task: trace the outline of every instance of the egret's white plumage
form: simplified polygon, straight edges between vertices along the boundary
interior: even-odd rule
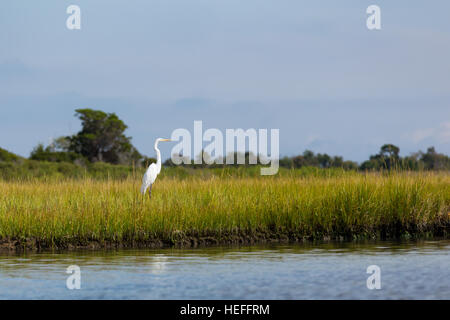
[[[154,148],[156,153],[157,159],[156,165],[155,163],[150,164],[145,174],[144,175],[141,188],[141,193],[144,195],[148,188],[149,190],[149,195],[151,198],[151,188],[157,177],[161,170],[161,154],[159,149],[158,148],[158,143],[161,141],[172,141],[168,139],[159,138],[155,140]]]
[[[145,174],[144,175],[142,184],[141,189],[141,193],[144,194],[145,194],[146,191],[154,182],[155,181],[158,174],[158,170],[155,163],[152,163],[148,168]]]

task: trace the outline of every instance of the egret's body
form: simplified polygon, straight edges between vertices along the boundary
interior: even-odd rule
[[[141,188],[141,193],[144,195],[147,189],[149,190],[149,196],[151,199],[151,192],[152,186],[161,170],[161,154],[159,149],[158,148],[158,143],[161,141],[171,141],[168,139],[157,138],[155,142],[154,147],[155,153],[156,151],[157,160],[156,164],[154,163],[150,164],[150,165],[144,175]]]

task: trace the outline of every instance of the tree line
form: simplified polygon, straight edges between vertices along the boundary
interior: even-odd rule
[[[115,113],[106,113],[100,110],[84,109],[77,109],[75,114],[81,121],[82,128],[77,134],[57,138],[49,145],[38,144],[30,154],[29,160],[53,162],[67,162],[83,166],[92,163],[103,163],[127,165],[131,165],[139,167],[148,165],[157,160],[141,155],[131,142],[131,137],[126,136],[125,132],[128,127]],[[434,147],[428,148],[426,152],[420,151],[405,157],[400,157],[400,147],[390,144],[386,144],[381,147],[379,152],[360,164],[353,161],[345,160],[340,156],[331,156],[325,153],[318,153],[308,150],[299,155],[279,159],[280,167],[289,168],[313,167],[324,168],[341,168],[349,170],[389,170],[394,169],[419,170],[450,170],[450,157],[437,152]],[[196,164],[192,161],[187,163],[195,168],[216,167],[224,167],[225,159],[216,159],[214,164]],[[0,148],[0,161],[8,162],[20,160],[20,157]],[[248,152],[244,154],[246,164],[249,165],[249,159],[255,156]],[[211,159],[210,155],[203,152],[197,156],[206,159]],[[174,166],[170,158],[164,162],[166,166]],[[239,153],[234,153],[235,163]]]
[[[302,155],[291,157],[287,157],[280,159],[280,166],[290,168],[299,168],[305,166],[310,166],[324,168],[340,167],[345,169],[374,170],[390,170],[394,169],[411,170],[450,170],[450,159],[447,155],[436,152],[434,147],[428,148],[426,152],[419,151],[408,156],[404,157],[400,157],[400,148],[391,144],[386,144],[381,147],[379,152],[360,164],[352,161],[344,161],[342,157],[336,156],[332,157],[326,154],[315,153],[307,149]]]
[[[326,169],[331,168],[342,168],[346,170],[358,170],[367,171],[400,169],[403,170],[450,170],[450,158],[444,154],[437,153],[434,147],[428,148],[426,152],[420,151],[405,157],[399,156],[400,148],[391,144],[386,144],[381,147],[379,152],[360,164],[354,161],[345,160],[340,156],[331,156],[325,153],[315,153],[310,150],[305,150],[303,154],[290,157],[284,157],[279,160],[280,167],[291,169],[295,169],[305,167],[314,167]],[[189,161],[183,161],[188,163],[180,166],[191,166],[195,168],[205,168],[210,167],[214,168],[226,166],[224,158],[219,158],[218,163],[210,164],[203,163],[201,164],[195,164],[193,160]],[[249,160],[253,155],[247,151],[244,155],[245,159],[245,165],[249,165]],[[164,164],[166,166],[175,166],[171,159],[167,159]],[[230,166],[237,166],[236,161],[239,153],[234,153],[234,164]],[[209,154],[203,152],[203,159],[210,158]],[[177,155],[179,158],[183,155]]]

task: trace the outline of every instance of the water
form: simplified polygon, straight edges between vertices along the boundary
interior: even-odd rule
[[[450,240],[400,243],[387,242],[367,243],[342,243],[276,246],[260,246],[236,248],[176,249],[152,250],[83,251],[55,253],[38,253],[13,255],[0,253],[0,299],[450,299]],[[78,265],[81,270],[81,290],[68,290],[65,281],[70,275],[65,272],[68,265]],[[368,290],[366,283],[369,276],[366,272],[369,265],[378,265],[381,269],[381,290]]]

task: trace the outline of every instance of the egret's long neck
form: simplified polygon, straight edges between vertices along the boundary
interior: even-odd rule
[[[161,154],[159,149],[158,148],[158,142],[156,142],[154,146],[155,152],[156,152],[157,160],[156,167],[157,165],[158,173],[161,171]]]

